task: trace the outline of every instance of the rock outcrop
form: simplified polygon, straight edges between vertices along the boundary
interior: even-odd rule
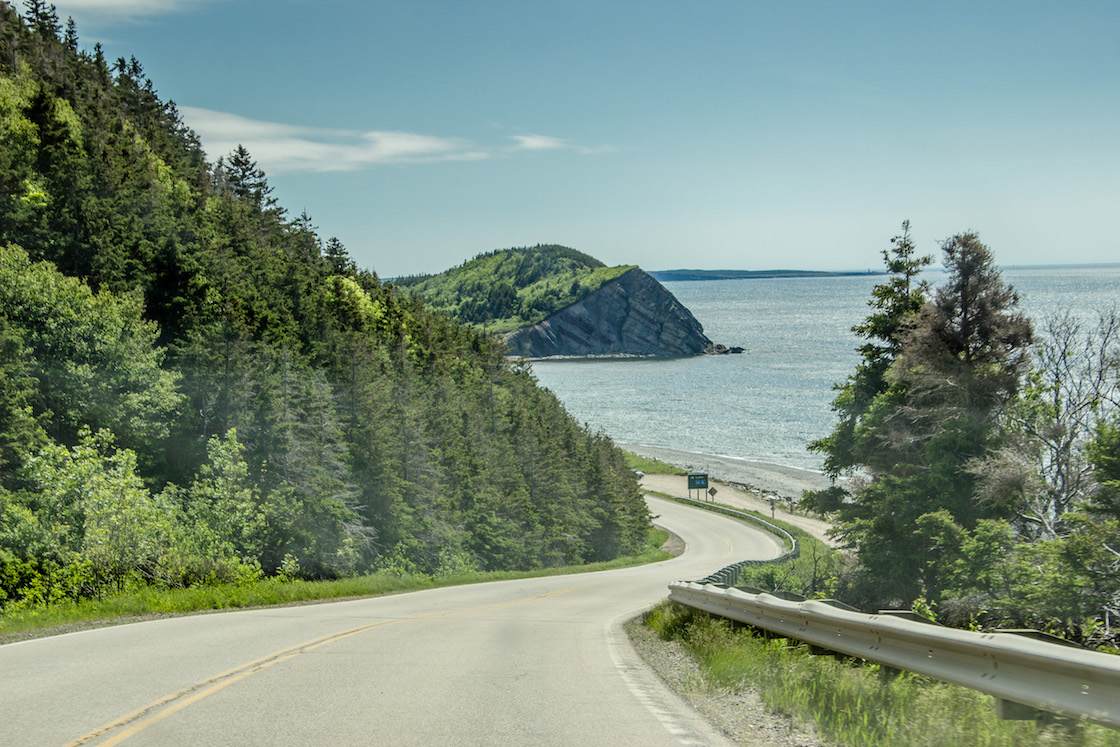
[[[556,312],[537,324],[521,328],[506,336],[512,355],[534,358],[556,356],[690,356],[712,351],[714,346],[705,335],[701,324],[666,288],[644,271],[634,268],[581,300]]]

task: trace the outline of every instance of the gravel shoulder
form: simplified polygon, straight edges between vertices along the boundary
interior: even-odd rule
[[[676,692],[735,743],[755,747],[823,747],[827,744],[786,716],[770,711],[754,688],[718,689],[705,682],[701,669],[678,641],[663,641],[638,618],[626,624],[626,631],[634,648],[642,658],[672,690]]]

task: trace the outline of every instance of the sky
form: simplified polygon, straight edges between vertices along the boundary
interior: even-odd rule
[[[386,277],[439,272],[493,249],[555,243],[579,249],[610,265],[637,264],[646,269],[882,269],[882,251],[907,219],[920,251],[940,257],[939,243],[959,232],[976,230],[1002,266],[1120,261],[1120,5],[1116,0],[917,2],[906,0],[399,0],[74,0],[55,2],[61,20],[73,16],[83,49],[100,42],[109,61],[136,56],[162,99],[175,101],[212,161],[243,144],[265,172],[279,202],[294,217],[306,211],[322,238],[339,237],[358,265]]]

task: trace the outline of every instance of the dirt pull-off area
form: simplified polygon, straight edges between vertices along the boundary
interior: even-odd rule
[[[725,483],[712,481],[718,492],[713,501],[735,508],[754,511],[766,516],[771,516],[771,504],[762,494]],[[802,529],[815,538],[831,546],[836,546],[836,541],[826,535],[830,525],[826,522],[816,518],[789,512],[784,501],[775,502],[773,517]],[[646,475],[639,480],[642,488],[651,492],[678,497],[688,497],[687,478],[682,476],[658,475]]]
[[[736,508],[755,511],[769,517],[772,510],[770,497],[778,497],[773,506],[773,517],[801,528],[812,536],[832,546],[836,546],[836,541],[827,535],[831,525],[820,519],[789,511],[788,497],[796,503],[804,490],[819,490],[831,485],[826,476],[812,471],[733,458],[696,454],[655,447],[624,445],[626,450],[693,471],[707,472],[717,493],[711,500]],[[643,489],[676,497],[689,497],[686,476],[647,474],[640,479]],[[693,497],[698,498],[697,491],[693,491]]]

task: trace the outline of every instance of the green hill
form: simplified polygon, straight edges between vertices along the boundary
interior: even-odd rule
[[[243,147],[211,164],[172,103],[161,99],[137,59],[107,62],[99,46],[84,52],[71,23],[63,30],[52,5],[29,3],[25,18],[0,1],[0,612],[150,585],[179,587],[270,575],[329,577],[376,571],[429,573],[554,566],[615,557],[642,548],[650,520],[637,483],[612,442],[579,426],[523,366],[506,361],[499,343],[448,318],[354,264],[339,241],[320,239],[307,215],[290,216],[273,197],[266,176]]]
[[[593,293],[606,283],[632,270],[634,266],[607,267],[601,262],[574,249],[556,245],[538,245],[533,247],[504,249],[480,255],[460,266],[434,276],[417,276],[397,279],[397,283],[424,299],[428,305],[464,323],[474,325],[492,334],[508,332],[535,323]]]

